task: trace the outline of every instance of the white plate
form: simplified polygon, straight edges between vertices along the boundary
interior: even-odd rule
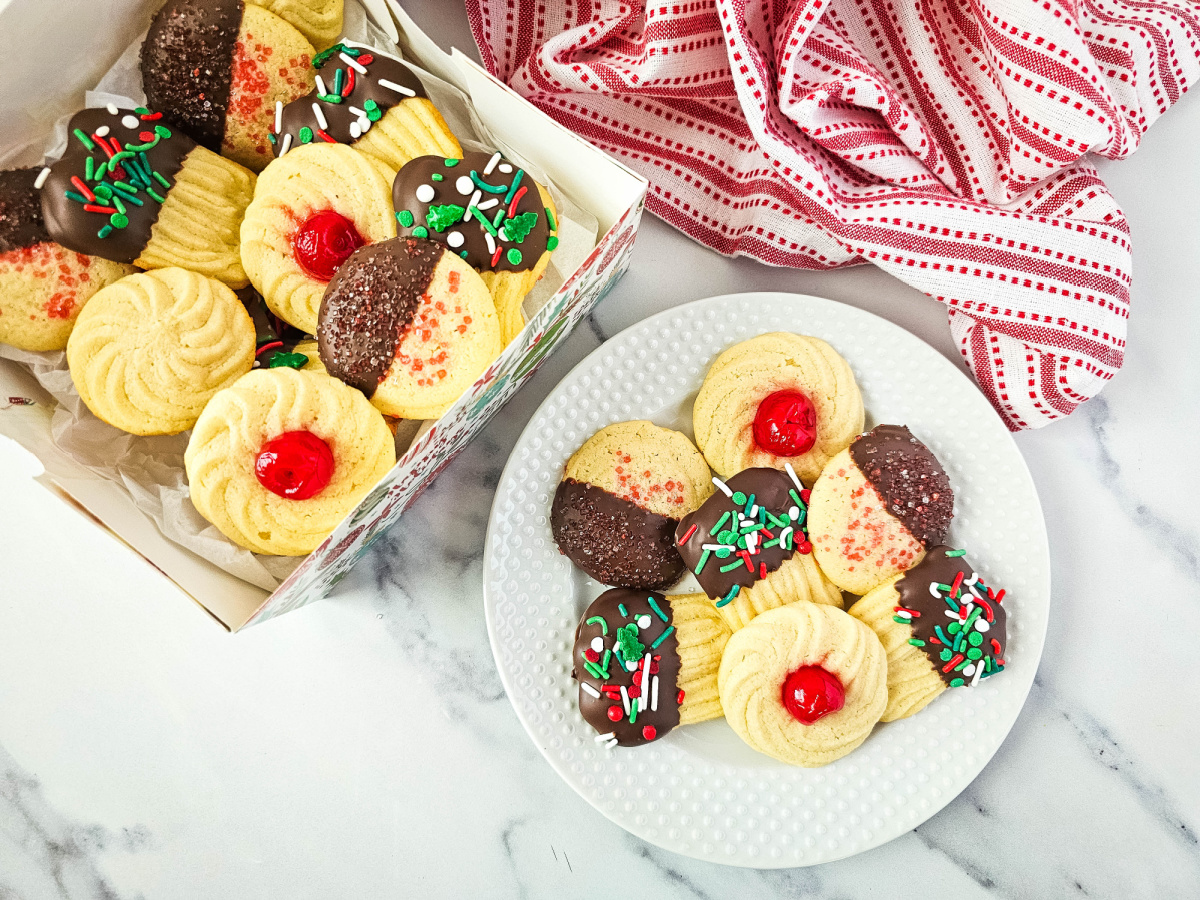
[[[778,293],[749,293],[702,300],[660,313],[620,333],[587,357],[554,389],[526,427],[501,476],[489,524],[484,564],[484,594],[488,630],[500,677],[521,722],[550,764],[573,788],[606,816],[636,836],[671,851],[715,862],[754,867],[810,865],[850,856],[889,841],[929,819],[969,784],[990,760],[1015,721],[1034,678],[1046,633],[1050,591],[1049,553],[1041,508],[1027,467],[1004,425],[974,384],[928,345],[882,318],[827,299]],[[676,729],[661,740],[638,748],[602,749],[577,710],[577,686],[569,676],[574,630],[585,606],[605,588],[577,571],[555,546],[547,518],[566,459],[599,428],[617,421],[644,419],[691,434],[691,408],[705,372],[716,355],[735,342],[776,329],[820,336],[848,359],[863,392],[868,428],[883,422],[907,424],[941,459],[956,493],[956,513],[947,543],[964,548],[989,583],[1008,590],[1006,672],[971,689],[951,689],[915,717],[877,727],[860,749],[821,770],[790,767],[753,751],[722,720]]]

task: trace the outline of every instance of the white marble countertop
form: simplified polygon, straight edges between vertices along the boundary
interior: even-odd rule
[[[870,266],[816,275],[721,259],[647,215],[628,274],[587,322],[325,602],[229,637],[148,565],[29,479],[38,464],[0,438],[0,541],[6,549],[0,592],[0,898],[90,900],[424,896],[527,897],[893,897],[1200,897],[1200,701],[1188,645],[1200,627],[1200,482],[1188,462],[1200,446],[1200,229],[1199,104],[1189,97],[1154,127],[1135,158],[1100,166],[1134,227],[1136,269],[1129,352],[1124,370],[1104,392],[1067,421],[1016,437],[1040,491],[1051,541],[1054,595],[1049,634],[1037,682],[1012,733],[982,775],[942,812],[910,834],[858,857],[814,868],[761,872],[701,863],[656,849],[622,832],[561,782],[523,732],[496,676],[484,626],[480,580],[484,531],[495,483],[515,437],[553,384],[602,340],[653,312],[708,295],[757,289],[816,293],[871,310],[904,326],[957,362],[941,307]],[[461,11],[425,0],[409,4],[417,20],[444,44],[471,47]]]

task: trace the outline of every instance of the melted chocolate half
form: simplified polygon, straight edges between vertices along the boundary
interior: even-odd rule
[[[534,268],[544,251],[557,247],[557,222],[543,205],[537,184],[518,167],[499,156],[483,152],[466,152],[461,160],[426,155],[412,160],[401,169],[394,183],[393,197],[400,233],[436,240],[460,255],[470,265],[479,270],[521,272]]]
[[[971,583],[976,576],[964,557],[947,557],[950,547],[938,546],[929,550],[922,562],[904,574],[895,584],[902,609],[912,611],[911,626],[914,638],[924,642],[922,648],[944,683],[953,687],[975,682],[975,665],[982,665],[981,679],[1002,670],[1006,643],[1006,611],[1001,603],[1003,592],[983,586],[982,582]],[[961,574],[956,598],[953,589]]]
[[[45,228],[39,193],[34,185],[42,167],[0,171],[0,254],[50,241],[50,237]]]
[[[445,251],[436,243],[408,238],[394,238],[357,249],[340,267],[328,285],[319,310],[317,334],[320,356],[330,374],[372,397],[392,363],[397,349],[414,318],[422,297],[427,291],[438,263]]]
[[[953,515],[953,493],[948,478],[934,454],[914,436],[906,426],[880,425],[870,432],[858,437],[849,449],[851,457],[868,482],[879,492],[888,511],[902,522],[911,535],[925,547],[939,543],[943,540]]]
[[[162,204],[187,156],[196,145],[190,138],[164,125],[157,114],[124,110],[111,113],[104,107],[77,112],[68,125],[69,142],[62,158],[53,164],[40,196],[46,228],[52,239],[70,250],[118,262],[134,263],[148,243]]]
[[[678,677],[680,665],[677,636],[672,625],[673,614],[670,599],[661,594],[615,588],[602,594],[587,608],[578,626],[572,654],[573,677],[580,681],[579,702],[582,718],[601,735],[610,735],[622,746],[637,746],[662,737],[679,723]]]
[[[735,585],[746,589],[776,570],[800,548],[804,552],[811,552],[805,528],[808,507],[801,497],[802,487],[798,487],[786,473],[772,468],[752,468],[736,474],[725,482],[733,496],[728,496],[722,491],[716,492],[697,510],[682,519],[675,531],[680,553],[687,568],[694,572],[701,587],[710,598],[721,601]]]
[[[140,66],[148,107],[162,111],[167,124],[181,129],[202,145],[219,154],[224,139],[235,52],[244,10],[243,0],[168,0],[153,20],[141,49]]]
[[[654,513],[594,485],[565,478],[557,488],[551,509],[550,522],[553,534],[561,551],[584,572],[601,583],[641,589],[662,588],[675,583],[683,573],[684,563],[675,547],[674,536],[677,520]]]

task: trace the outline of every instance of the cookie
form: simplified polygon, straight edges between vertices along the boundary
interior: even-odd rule
[[[467,152],[458,159],[424,155],[405,164],[395,179],[393,201],[401,235],[424,237],[445,244],[480,272],[492,295],[501,322],[503,343],[507,345],[525,326],[522,302],[547,268],[551,252],[558,246],[556,210],[548,191],[499,153]]]
[[[694,404],[693,419],[696,441],[712,468],[724,478],[744,469],[763,466],[782,469],[787,460],[804,482],[812,485],[831,456],[844,449],[865,426],[862,396],[848,363],[824,340],[778,331],[740,342],[722,353],[708,370]]]
[[[259,172],[274,158],[270,139],[277,103],[288,103],[312,90],[314,79],[310,63],[316,50],[293,25],[264,8],[238,0],[168,0],[154,18],[141,49],[140,66],[148,107],[163,112],[166,124],[187,133],[202,146]]]
[[[435,242],[397,238],[358,249],[340,268],[323,296],[316,332],[322,361],[329,373],[363,392],[386,415],[409,419],[438,419],[485,370],[500,352],[499,327],[487,290],[479,277],[464,261]]]
[[[357,391],[329,376],[286,368],[254,370],[212,398],[194,427],[184,458],[191,499],[199,513],[235,543],[257,553],[292,556],[304,555],[315,549],[395,463],[394,440],[380,413]]]
[[[252,369],[255,350],[253,322],[234,292],[219,281],[178,268],[166,268],[128,276],[98,292],[80,314],[66,347],[70,376],[82,400],[97,417],[122,430],[139,435],[174,434],[191,428],[211,397]]]
[[[54,241],[76,252],[147,269],[181,266],[239,289],[248,283],[239,252],[239,230],[256,183],[252,172],[199,146],[186,135],[162,124],[161,115],[139,108],[130,112],[111,105],[78,112],[68,123],[69,144],[62,158],[53,164],[40,193],[46,229]]]
[[[865,740],[887,706],[887,657],[876,633],[855,618],[832,606],[800,602],[764,612],[729,638],[718,673],[719,695],[724,714],[731,727],[750,747],[783,762],[804,767],[822,767],[850,753]]]
[[[920,563],[926,548],[942,542],[952,519],[954,496],[946,474],[933,453],[904,426],[880,425],[829,461],[812,490],[809,508],[809,532],[818,564],[832,582],[851,593],[862,595],[882,582]]]
[[[37,186],[43,177],[41,167],[0,171],[0,341],[30,352],[63,350],[79,312],[95,292],[135,270],[131,267],[71,251],[53,242],[45,228]]]
[[[315,142],[334,142],[351,145],[395,170],[420,155],[459,156],[463,151],[441,115],[428,98],[421,82],[404,63],[369,49],[339,43],[313,59],[317,86],[307,95],[278,108],[272,141],[277,157],[293,148]]]
[[[579,709],[585,721],[598,732],[595,741],[609,747],[641,745],[666,736],[674,727],[719,718],[722,713],[717,687],[717,673],[729,633],[703,594],[671,595],[611,588],[589,604],[577,628],[572,654],[573,676],[579,683]]]
[[[842,606],[841,590],[824,577],[813,558],[806,530],[808,492],[789,465],[785,473],[773,468],[751,468],[725,481],[713,479],[718,490],[697,510],[681,519],[674,533],[681,558],[731,629],[738,630],[763,611],[801,600]]]
[[[333,44],[341,33],[344,19],[344,0],[250,0],[256,5],[261,6],[292,25],[318,50],[323,50]]]
[[[589,576],[604,584],[643,589],[656,589],[672,585],[682,574],[685,566],[675,546],[674,533],[680,518],[700,507],[713,491],[710,473],[701,455],[684,435],[644,420],[609,425],[590,437],[568,461],[551,505],[550,526],[560,550]]]
[[[261,175],[241,228],[241,257],[248,276],[271,310],[287,322],[309,334],[316,334],[321,298],[338,267],[359,247],[395,236],[389,189],[394,172],[379,162],[345,145],[319,143],[298,148],[278,160]]]
[[[988,587],[964,557],[965,551],[940,546],[930,549],[922,561],[904,574],[892,577],[857,601],[848,612],[876,632],[887,654],[888,702],[881,721],[890,722],[918,712],[949,687],[973,686],[1005,669],[1006,610],[1002,603],[1006,592]]]

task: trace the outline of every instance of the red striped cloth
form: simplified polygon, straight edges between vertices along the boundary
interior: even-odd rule
[[[1194,82],[1200,69],[1200,4],[1165,0],[908,0],[690,0],[620,3],[613,0],[465,0],[484,64],[549,115],[647,176],[652,184],[649,209],[691,237],[724,254],[745,254],[772,265],[817,269],[870,261],[947,305],[951,332],[977,381],[1013,430],[1039,426],[1068,414],[1116,373],[1123,359],[1130,296],[1131,250],[1127,220],[1084,153],[1120,158],[1135,150],[1144,131]]]

